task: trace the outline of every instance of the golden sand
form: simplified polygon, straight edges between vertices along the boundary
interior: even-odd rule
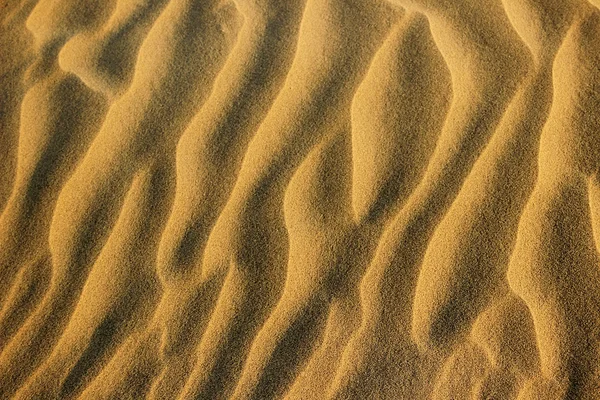
[[[0,399],[38,400],[311,399],[559,400],[600,399],[600,9],[598,0],[2,0],[0,8]]]

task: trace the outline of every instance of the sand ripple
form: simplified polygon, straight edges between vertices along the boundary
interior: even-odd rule
[[[590,0],[295,0],[9,0],[0,9],[0,146],[4,158],[0,170],[0,399],[389,399],[600,399],[600,39],[600,3]]]

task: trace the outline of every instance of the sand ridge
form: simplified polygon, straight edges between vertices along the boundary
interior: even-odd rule
[[[13,399],[520,399],[600,399],[600,190],[599,171],[600,3],[590,0],[296,0],[8,0],[0,6],[0,149],[0,398]]]

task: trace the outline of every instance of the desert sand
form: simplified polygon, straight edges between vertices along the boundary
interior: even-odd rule
[[[575,400],[600,398],[600,0],[1,0],[0,13],[0,399],[36,400],[207,399]]]

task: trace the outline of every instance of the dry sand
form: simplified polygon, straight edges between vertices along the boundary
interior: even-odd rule
[[[600,399],[600,9],[599,0],[1,0],[0,11],[0,399],[144,399],[449,399],[533,400]]]

